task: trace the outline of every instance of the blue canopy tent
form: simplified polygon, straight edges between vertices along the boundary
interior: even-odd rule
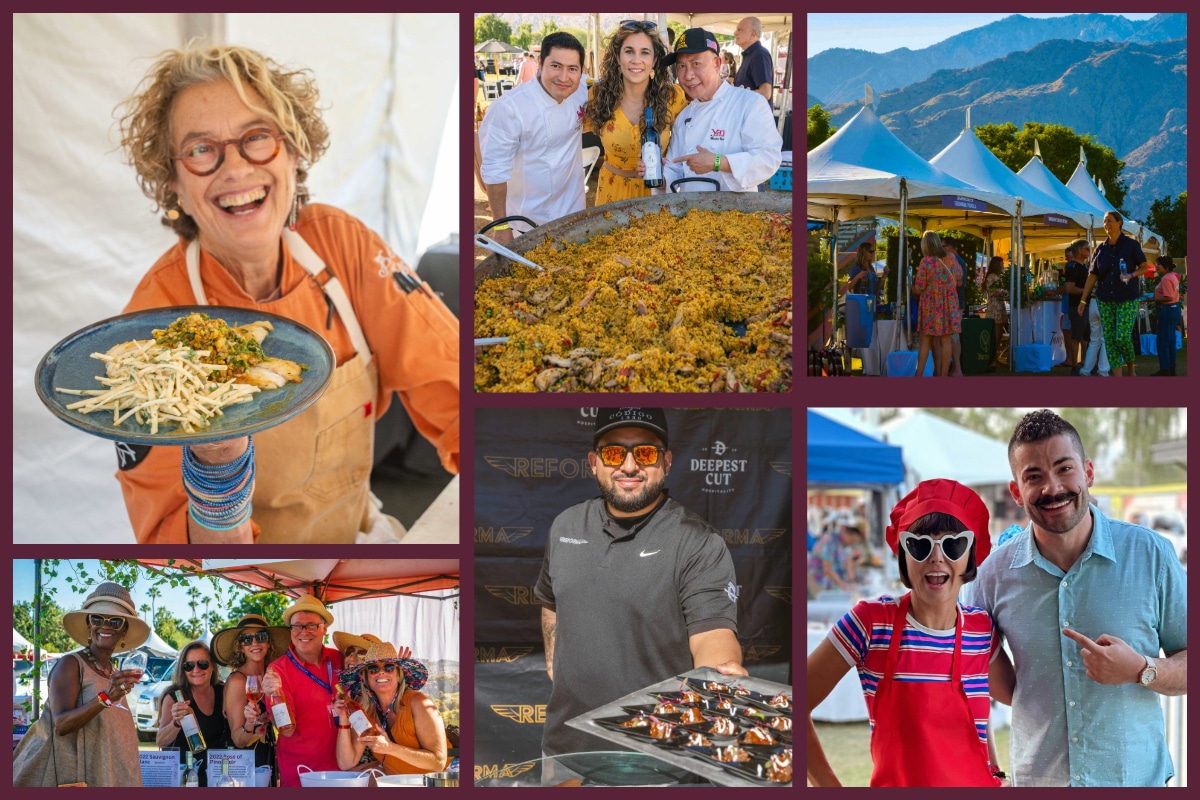
[[[829,487],[860,488],[883,491],[904,481],[905,471],[901,448],[879,441],[809,409],[807,415],[807,485],[811,488]]]

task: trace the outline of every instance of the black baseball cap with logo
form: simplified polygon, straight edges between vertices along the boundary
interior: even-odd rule
[[[664,65],[669,66],[675,63],[677,55],[684,54],[691,54],[709,51],[720,56],[719,46],[715,37],[711,32],[701,28],[687,29],[677,40],[674,50],[664,58]]]
[[[648,430],[658,435],[664,447],[668,446],[667,422],[663,408],[601,408],[597,410],[596,425],[593,440],[593,448],[597,445],[602,435],[609,430],[626,427],[636,427]]]

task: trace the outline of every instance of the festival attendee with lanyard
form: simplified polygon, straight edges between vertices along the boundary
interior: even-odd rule
[[[337,650],[322,646],[327,624],[333,623],[333,616],[316,597],[303,593],[283,613],[283,620],[291,629],[291,645],[283,656],[271,663],[263,680],[264,693],[269,697],[277,691],[282,694],[295,727],[290,733],[280,732],[277,750],[281,786],[300,786],[298,766],[302,764],[315,771],[337,771],[336,744],[338,732],[331,713],[334,682],[342,667],[342,656]]]
[[[361,674],[363,688],[361,705],[368,720],[374,726],[361,736],[354,735],[345,701],[340,698],[333,704],[338,717],[337,759],[342,770],[357,766],[367,747],[379,758],[386,774],[421,774],[441,771],[449,764],[447,739],[444,725],[434,702],[419,691],[427,681],[427,670],[421,662],[401,655],[389,642],[371,644],[361,664],[353,669]]]

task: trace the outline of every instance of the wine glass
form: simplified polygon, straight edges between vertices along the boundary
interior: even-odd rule
[[[258,707],[264,695],[261,684],[260,677],[256,675],[247,675],[245,685],[245,693],[248,701]],[[264,724],[261,717],[255,725],[255,730],[262,728]],[[257,713],[261,713],[260,707]]]
[[[122,665],[122,670],[137,672],[136,679],[139,683],[144,674],[148,661],[147,654],[143,651],[135,651],[126,656]]]

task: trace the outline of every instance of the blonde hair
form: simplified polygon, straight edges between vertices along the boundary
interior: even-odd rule
[[[300,203],[308,200],[307,169],[318,160],[328,147],[328,131],[317,106],[319,93],[309,70],[286,71],[282,66],[254,50],[232,46],[163,51],[133,94],[117,107],[123,112],[119,120],[122,146],[144,194],[155,202],[159,210],[179,210],[178,220],[163,216],[162,223],[190,241],[199,233],[195,221],[178,207],[178,195],[169,185],[175,177],[174,150],[171,116],[174,102],[185,89],[219,80],[229,81],[246,107],[272,121],[284,136],[288,152],[298,157],[295,192]]]
[[[873,242],[863,242],[858,246],[856,256],[856,262],[857,266],[867,269],[871,269],[873,262],[873,253],[870,252],[873,245]]]
[[[946,256],[941,239],[935,231],[927,231],[922,235],[921,242],[921,252],[924,257],[936,256],[940,258]]]

